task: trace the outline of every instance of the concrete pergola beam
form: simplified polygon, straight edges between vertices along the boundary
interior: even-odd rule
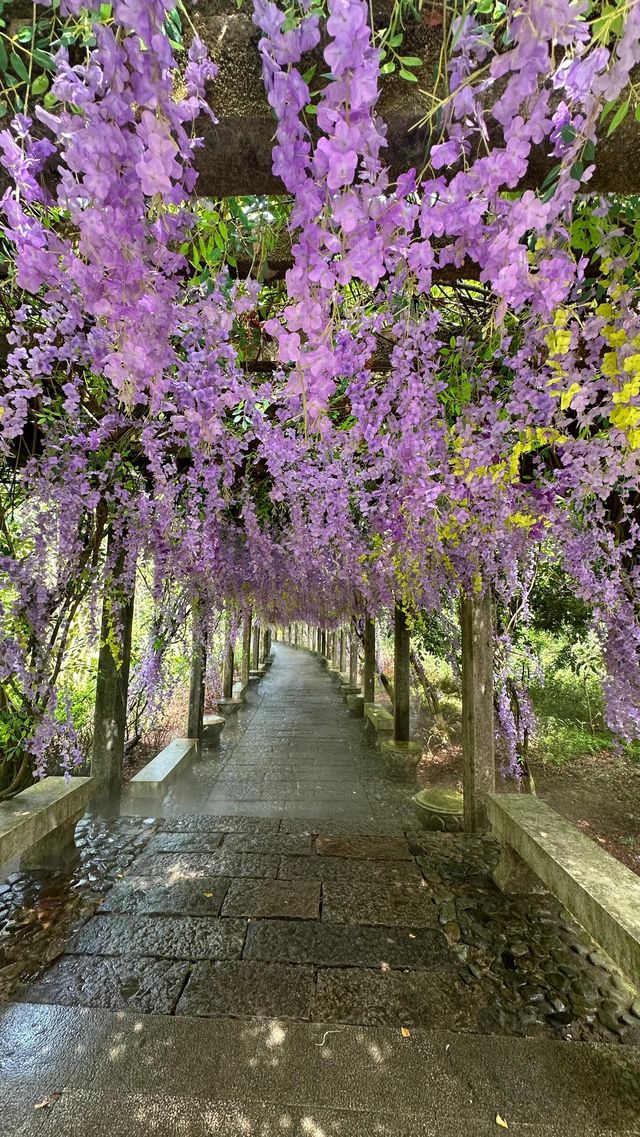
[[[272,174],[271,159],[275,121],[264,91],[258,47],[260,34],[252,23],[250,3],[238,10],[234,0],[201,0],[191,13],[194,24],[218,66],[219,72],[207,95],[219,122],[215,125],[204,115],[197,127],[205,145],[197,152],[196,163],[199,169],[198,194],[211,197],[284,193],[281,181]],[[434,0],[424,7],[422,22],[406,23],[401,53],[422,58],[423,66],[415,72],[419,82],[412,84],[393,75],[382,80],[378,111],[386,124],[388,146],[383,154],[393,177],[413,166],[421,171],[428,143],[428,130],[415,127],[432,105],[432,92],[442,50],[441,2]],[[640,164],[636,160],[640,145],[640,125],[631,113],[610,138],[603,138],[596,148],[596,168],[588,190],[624,194],[640,192]],[[527,185],[540,185],[555,162],[543,145],[532,152]],[[390,5],[378,2],[373,5],[377,26],[386,26]],[[305,67],[321,59],[319,49],[305,60]],[[496,123],[491,141],[501,145],[501,132]]]

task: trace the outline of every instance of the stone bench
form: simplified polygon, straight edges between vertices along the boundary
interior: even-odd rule
[[[197,751],[197,739],[176,738],[137,773],[129,783],[129,792],[137,796],[147,794],[156,790],[165,788],[174,781],[188,763],[193,759]]]
[[[532,892],[542,883],[557,897],[635,986],[640,987],[640,878],[578,830],[573,824],[558,814],[537,797],[517,794],[489,794],[487,800],[488,818],[502,845],[502,855],[493,877],[504,892]]]
[[[394,724],[393,715],[384,707],[375,703],[364,703],[364,714],[367,721],[374,730],[377,736],[389,736],[393,734]]]
[[[89,801],[92,779],[88,777],[74,777],[66,780],[63,776],[48,776],[7,801],[0,803],[0,865],[21,855],[24,866],[40,867],[62,855],[72,844],[76,824],[85,811]]]

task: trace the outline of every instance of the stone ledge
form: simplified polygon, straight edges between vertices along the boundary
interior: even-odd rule
[[[193,758],[197,750],[197,740],[193,739],[178,738],[174,740],[136,774],[129,783],[129,791],[134,794],[146,793],[150,790],[164,788],[170,784]]]
[[[56,838],[61,837],[68,844],[72,839],[72,829],[84,812],[89,801],[92,779],[88,777],[66,779],[62,776],[51,776],[43,779],[20,793],[13,798],[0,804],[0,865],[30,850],[33,855],[33,847],[48,839],[54,844]],[[43,844],[42,851],[45,857],[47,852]]]
[[[488,816],[494,832],[503,844],[503,857],[495,872],[496,883],[505,891],[529,891],[531,885],[522,869],[529,868],[558,898],[636,987],[640,987],[640,878],[593,842],[538,798],[519,794],[490,794],[487,798]]]

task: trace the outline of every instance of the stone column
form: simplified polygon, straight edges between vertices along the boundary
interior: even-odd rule
[[[126,729],[127,704],[134,608],[134,596],[118,596],[118,579],[124,571],[124,556],[119,556],[112,577],[106,580],[103,602],[94,717],[94,733],[92,749],[91,773],[94,780],[92,792],[103,797],[118,793],[121,787]],[[112,647],[117,651],[114,658]]]
[[[358,639],[355,630],[352,628],[350,638],[349,665],[349,680],[350,686],[354,688],[358,686]]]
[[[265,633],[266,649],[265,658],[269,658],[271,651],[272,634],[270,628],[267,628]]]
[[[259,665],[261,666],[265,663],[268,653],[267,647],[268,637],[268,629],[264,627],[261,628],[259,652]],[[291,637],[289,642],[292,642]]]
[[[481,596],[463,595],[461,599],[462,679],[462,731],[464,823],[465,830],[472,832],[486,827],[486,795],[495,790],[495,761],[494,744],[492,598],[488,588]]]
[[[341,676],[344,673],[346,665],[346,639],[344,626],[341,626],[339,640],[339,661],[338,665]]]
[[[394,741],[404,743],[409,742],[410,734],[410,640],[405,609],[401,604],[396,603],[394,618]]]
[[[187,737],[202,740],[205,691],[205,679],[206,657],[205,647],[202,641],[202,631],[198,620],[199,607],[198,600],[194,599],[192,606],[192,646],[188,714]]]
[[[376,661],[375,654],[376,650],[375,639],[375,620],[366,617],[364,627],[364,658],[363,681],[363,694],[365,704],[375,702],[375,665]]]
[[[259,656],[260,634],[260,625],[256,622],[253,629],[252,637],[253,641],[252,650],[252,663],[251,661],[252,670],[256,671],[259,666]],[[283,641],[285,638],[286,634],[283,628]]]
[[[326,657],[326,650],[327,646],[326,641],[327,638],[325,629],[321,629],[320,634],[320,654],[324,657]]]
[[[242,662],[241,669],[241,681],[243,686],[247,686],[249,682],[249,674],[251,662],[252,613],[251,607],[244,613],[243,620]]]
[[[234,648],[230,638],[225,648],[223,667],[223,699],[233,699],[234,667]],[[230,637],[230,627],[231,621],[228,619],[225,634]]]

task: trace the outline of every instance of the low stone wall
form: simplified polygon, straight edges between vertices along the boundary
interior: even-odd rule
[[[92,779],[87,777],[66,779],[62,776],[51,776],[43,779],[6,802],[0,803],[0,865],[21,855],[24,864],[37,867],[58,856],[72,843],[75,826],[85,811],[89,801]]]
[[[541,881],[558,898],[636,987],[640,987],[640,878],[583,834],[572,824],[535,796],[515,794],[490,794],[488,798],[488,816],[495,834],[502,843],[502,856],[493,876],[502,891],[531,893]]]
[[[193,758],[197,751],[197,740],[179,738],[174,740],[136,774],[129,783],[129,792],[136,796],[167,787]]]

